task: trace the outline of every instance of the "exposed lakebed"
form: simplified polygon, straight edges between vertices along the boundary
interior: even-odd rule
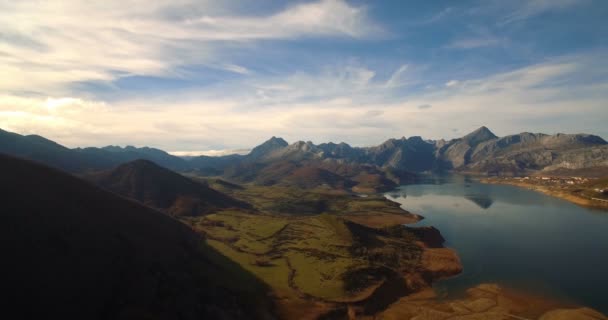
[[[436,290],[451,297],[461,295],[466,288],[490,282],[594,308],[604,313],[608,312],[608,212],[587,209],[563,200],[525,189],[511,186],[483,184],[462,176],[426,177],[413,184],[403,186],[387,194],[387,198],[401,203],[406,210],[420,214],[426,218],[414,226],[434,226],[439,229],[446,240],[446,246],[456,249],[464,267],[463,274],[437,283]]]

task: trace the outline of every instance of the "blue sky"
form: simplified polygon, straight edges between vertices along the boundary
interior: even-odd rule
[[[41,134],[68,146],[147,145],[175,151],[218,153],[246,149],[276,134],[290,141],[301,140],[345,142],[360,146],[377,144],[391,137],[419,135],[433,139],[458,137],[484,124],[500,136],[525,131],[553,133],[586,132],[608,137],[608,2],[601,0],[371,1],[322,0],[318,1],[172,1],[112,0],[91,4],[81,1],[0,1],[0,73],[0,128],[26,134]]]

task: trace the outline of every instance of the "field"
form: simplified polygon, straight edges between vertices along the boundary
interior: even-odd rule
[[[396,301],[403,293],[415,289],[407,288],[409,282],[413,287],[428,285],[420,274],[424,268],[421,259],[424,248],[421,234],[400,224],[417,221],[419,217],[402,210],[395,204],[379,196],[366,198],[339,192],[328,192],[323,189],[303,190],[295,188],[251,186],[236,187],[229,184],[211,181],[210,185],[236,198],[254,204],[251,210],[235,209],[225,210],[206,216],[185,218],[184,221],[197,231],[206,235],[207,241],[214,248],[252,273],[271,287],[278,302],[279,313],[285,315],[296,314],[313,318],[328,312],[346,312],[347,308],[355,308],[361,312],[374,309],[368,306],[377,292],[384,291],[387,283],[401,283],[403,288],[388,292],[393,296],[383,301]],[[404,281],[411,276],[413,281]]]

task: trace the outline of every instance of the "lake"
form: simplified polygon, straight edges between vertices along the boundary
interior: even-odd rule
[[[415,183],[403,186],[386,194],[387,198],[400,203],[404,209],[426,217],[414,226],[434,226],[439,229],[446,240],[445,246],[456,249],[463,263],[464,271],[460,276],[438,282],[435,289],[449,297],[461,295],[466,288],[482,283],[497,283],[504,286],[550,296],[554,298],[591,307],[608,314],[608,228],[608,212],[584,208],[563,200],[525,189],[511,186],[482,184],[464,176],[424,177]]]

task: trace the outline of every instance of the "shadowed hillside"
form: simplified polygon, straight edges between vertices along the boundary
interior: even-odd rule
[[[0,193],[3,197],[0,230],[0,240],[2,253],[2,286],[8,297],[4,302],[3,314],[13,314],[22,319],[41,318],[67,319],[217,319],[270,318],[270,304],[266,297],[266,288],[251,275],[210,248],[187,226],[161,213],[98,188],[73,176],[24,160],[0,155],[2,174]]]
[[[104,188],[124,196],[135,199],[147,205],[161,210],[175,216],[191,216],[209,213],[222,208],[236,207],[248,209],[249,205],[208,187],[208,186],[161,167],[152,162],[145,160],[137,160],[122,165],[114,169],[104,172],[88,175],[89,179]]]

